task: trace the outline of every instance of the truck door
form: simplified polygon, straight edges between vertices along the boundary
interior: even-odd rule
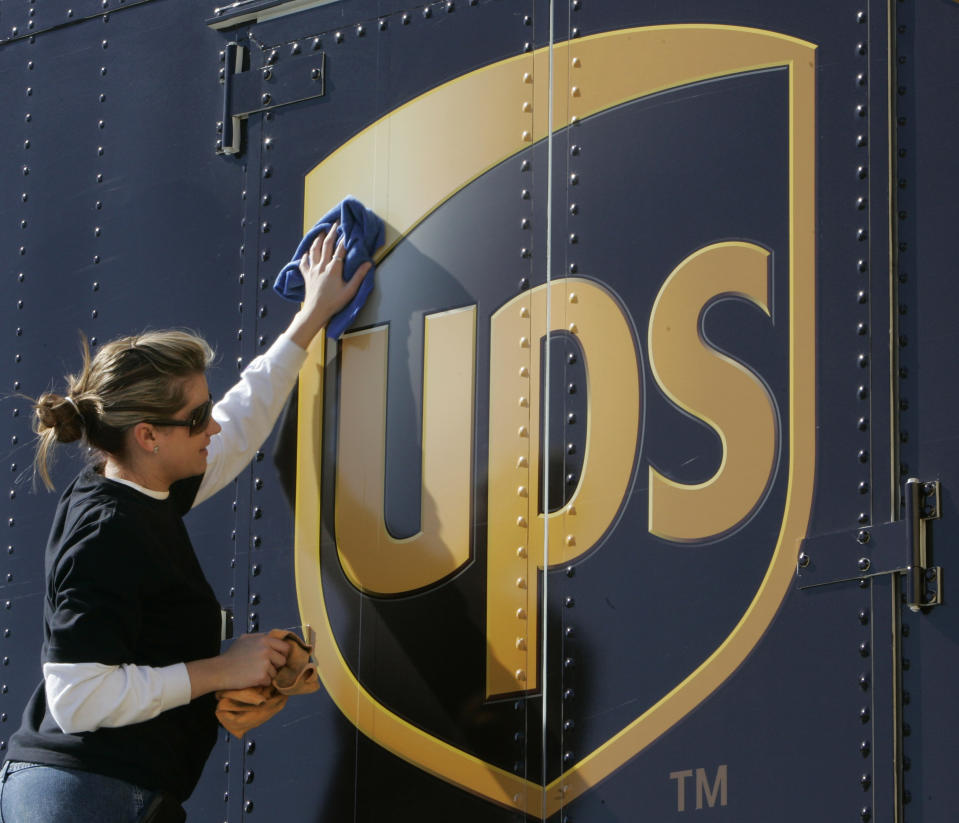
[[[386,220],[387,232],[370,301],[343,338],[315,343],[285,430],[295,448],[278,454],[282,483],[267,466],[252,480],[247,621],[251,629],[309,624],[326,693],[247,736],[229,797],[232,810],[315,810],[317,818],[375,820],[389,814],[437,820],[681,820],[685,818],[902,821],[905,800],[946,809],[929,755],[949,739],[933,727],[918,675],[953,637],[946,605],[929,608],[942,586],[932,571],[913,614],[902,611],[907,567],[935,569],[951,507],[942,431],[908,425],[924,371],[903,339],[933,347],[947,321],[927,328],[908,307],[948,291],[945,265],[939,281],[909,279],[906,253],[945,254],[935,237],[910,238],[907,198],[934,203],[936,182],[902,195],[905,141],[899,75],[916,15],[902,4],[827,2],[788,9],[754,2],[661,4],[472,0],[406,6],[345,1],[310,5],[268,3],[222,9],[209,23],[223,32],[224,108],[217,139],[245,172],[244,304],[256,313],[250,354],[277,335],[268,289],[305,231],[345,195],[357,196]],[[930,545],[923,563],[914,560],[905,522],[909,511]],[[959,10],[943,2],[924,37],[955,25]],[[920,482],[914,508],[905,506],[908,477]]]

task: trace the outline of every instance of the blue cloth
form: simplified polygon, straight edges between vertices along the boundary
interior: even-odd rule
[[[304,281],[299,268],[300,261],[307,252],[318,234],[327,232],[338,219],[337,240],[345,236],[344,280],[349,281],[364,262],[371,262],[374,251],[384,243],[384,222],[355,198],[348,196],[338,205],[320,219],[300,242],[292,259],[280,272],[274,285],[274,290],[284,298],[294,301],[302,301],[304,294]],[[338,339],[354,319],[366,301],[374,286],[374,271],[372,266],[359,290],[350,303],[331,319],[326,329],[327,338]]]

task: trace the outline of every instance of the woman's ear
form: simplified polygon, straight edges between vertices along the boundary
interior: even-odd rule
[[[138,452],[142,452],[155,453],[155,448],[158,444],[155,428],[151,424],[144,422],[136,423],[132,430],[132,443]]]

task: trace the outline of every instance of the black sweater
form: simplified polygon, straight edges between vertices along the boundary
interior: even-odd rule
[[[169,498],[161,502],[87,469],[66,490],[59,504],[45,552],[46,589],[42,662],[132,664],[158,667],[214,656],[219,653],[220,607],[202,572],[182,520],[196,496],[200,477],[174,483]],[[163,790],[184,801],[194,789],[217,734],[212,694],[138,724],[65,735],[49,713],[42,682],[25,709],[21,726],[11,739],[6,758],[80,769],[119,778],[152,790]]]

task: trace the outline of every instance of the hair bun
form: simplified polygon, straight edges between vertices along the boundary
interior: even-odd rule
[[[57,441],[63,443],[74,442],[83,436],[84,418],[76,402],[71,397],[64,397],[55,393],[47,393],[42,395],[35,404],[36,430],[38,434],[50,429],[54,431]]]

